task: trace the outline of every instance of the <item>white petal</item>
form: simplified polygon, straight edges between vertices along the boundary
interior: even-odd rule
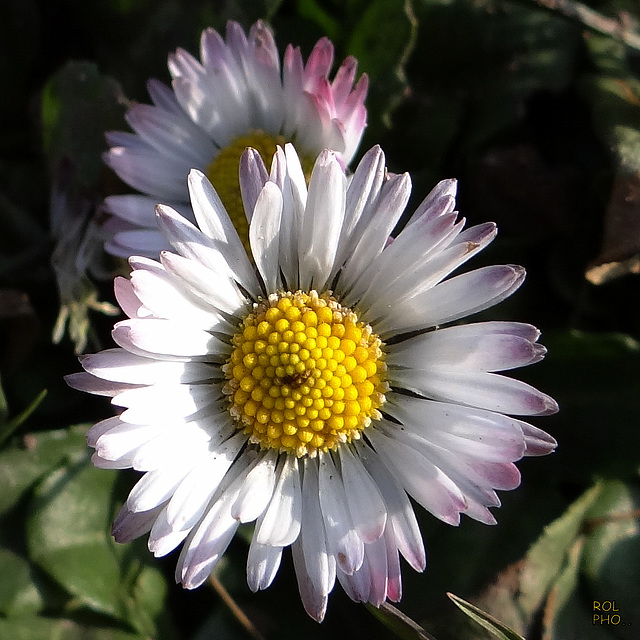
[[[230,353],[230,347],[214,336],[204,331],[175,322],[162,319],[148,318],[150,319],[131,319],[120,322],[115,325],[112,334],[114,341],[128,351],[142,356],[157,357],[161,359],[195,359],[207,361],[218,360]]]
[[[251,522],[260,516],[267,507],[272,497],[276,482],[276,474],[275,474],[277,455],[274,450],[269,450],[249,473],[238,495],[237,499],[231,507],[231,515],[242,523]]]
[[[305,458],[302,493],[302,527],[299,542],[300,547],[306,569],[307,579],[313,585],[313,592],[325,598],[332,589],[335,581],[335,560],[328,554],[326,537],[323,518],[319,498],[319,482],[318,459]]]
[[[318,622],[322,622],[325,616],[328,600],[328,594],[317,590],[310,578],[309,573],[305,564],[305,557],[301,547],[300,538],[292,546],[292,556],[301,599],[305,610],[309,616]]]
[[[423,369],[429,369],[435,366],[450,370],[462,370],[501,371],[534,363],[542,359],[547,349],[535,343],[539,333],[534,327],[517,323],[503,322],[485,322],[450,327],[418,336],[398,343],[388,348],[387,365]]]
[[[247,580],[249,588],[254,592],[268,588],[271,584],[276,575],[281,562],[282,552],[282,547],[275,547],[268,545],[260,545],[253,539],[250,545],[247,561]]]
[[[411,192],[411,182],[408,174],[390,176],[383,186],[374,207],[375,211],[366,225],[353,243],[340,278],[341,286],[348,288],[371,264],[374,258],[383,250],[407,203]]]
[[[144,307],[135,293],[130,280],[119,276],[114,279],[114,289],[116,300],[126,315],[130,318],[135,318],[152,317],[152,312]]]
[[[87,445],[91,447],[95,448],[98,439],[110,430],[123,424],[119,417],[115,416],[116,417],[111,417],[101,421],[92,426],[87,432],[86,437]]]
[[[457,189],[457,181],[454,179],[446,179],[439,182],[431,191],[417,208],[405,227],[407,228],[417,222],[425,219],[429,220],[446,214],[453,211]]]
[[[301,501],[301,486],[297,458],[290,455],[284,455],[282,460],[279,464],[279,476],[271,500],[255,533],[256,542],[273,546],[287,546],[293,543],[298,536],[300,531],[302,506]]]
[[[237,314],[246,304],[246,300],[233,279],[224,274],[214,271],[197,261],[164,251],[160,256],[162,264],[168,274],[173,281],[173,285],[190,298],[194,302],[198,302],[209,310],[213,317],[219,317],[220,312],[228,314]]]
[[[120,510],[115,519],[112,525],[111,532],[116,542],[124,544],[132,541],[150,531],[155,520],[162,510],[164,505],[160,505],[153,509],[143,512],[134,512],[128,509],[126,503]]]
[[[365,559],[360,569],[349,576],[339,571],[338,576],[341,584],[350,598],[357,602],[368,602],[377,607],[386,599],[387,589],[387,569],[386,546],[385,541],[381,538],[370,544],[365,545]]]
[[[119,421],[119,424],[115,425],[97,438],[94,445],[97,453],[103,459],[116,461],[136,450],[145,443],[153,439],[164,431],[156,425],[135,425],[129,424]]]
[[[399,440],[387,437],[377,430],[373,430],[368,435],[372,444],[387,466],[402,484],[407,492],[426,509],[438,518],[449,524],[458,525],[460,521],[460,513],[466,509],[466,503],[462,494],[458,488],[444,473],[422,454]]]
[[[175,464],[171,467],[148,472],[138,481],[129,494],[126,504],[129,510],[134,512],[147,511],[156,507],[168,500],[194,463],[184,461],[180,464]]]
[[[153,103],[158,107],[175,115],[182,120],[188,120],[187,116],[177,100],[173,91],[165,84],[156,79],[150,79],[147,83],[147,89],[151,98]]]
[[[185,168],[181,175],[186,176],[191,167],[204,167],[214,155],[216,150],[213,142],[203,134],[187,117],[177,118],[175,113],[171,113],[150,105],[138,103],[132,106],[126,113],[127,122],[141,138],[156,150],[161,156],[171,158],[175,162],[180,162]]]
[[[116,470],[133,468],[132,467],[133,452],[124,455],[115,461],[104,459],[96,452],[94,452],[91,457],[91,462],[96,468],[110,470]]]
[[[172,551],[185,539],[189,532],[189,529],[177,530],[167,521],[165,506],[159,514],[150,532],[148,543],[148,547],[155,557],[163,557]]]
[[[163,415],[170,418],[188,416],[198,411],[201,407],[211,405],[219,396],[219,392],[209,384],[160,384],[125,390],[112,398],[112,404],[122,407],[138,409],[140,411],[148,411],[150,415],[157,415],[161,420]]]
[[[126,195],[113,195],[105,198],[102,205],[107,212],[137,226],[152,229],[156,229],[155,209],[156,199],[138,194],[128,194]]]
[[[467,232],[460,234],[452,244],[435,255],[418,258],[410,267],[411,277],[406,277],[406,272],[400,271],[400,263],[387,271],[376,270],[376,277],[361,297],[360,308],[369,310],[369,314],[374,318],[377,314],[381,299],[384,305],[394,306],[403,300],[413,298],[435,286],[459,267],[483,249],[495,238],[497,231],[493,222],[467,230],[475,232],[466,236]],[[465,237],[473,237],[473,240],[466,240]]]
[[[275,293],[280,283],[278,259],[279,255],[279,237],[281,226],[281,219],[283,204],[283,199],[279,188],[273,182],[268,181],[263,188],[258,197],[249,229],[249,238],[253,256],[266,288],[267,293]]]
[[[393,376],[394,382],[403,387],[435,400],[457,403],[512,415],[549,415],[557,412],[558,406],[554,400],[526,383],[496,374],[483,372],[449,372],[437,369],[431,371],[412,369],[394,371]]]
[[[167,506],[167,522],[176,530],[190,529],[198,521],[231,465],[246,441],[246,435],[238,433],[222,444],[214,448],[184,479],[177,488]]]
[[[132,136],[128,138],[126,146],[113,146],[103,157],[105,163],[118,174],[121,179],[135,189],[161,201],[170,202],[187,200],[187,191],[183,181],[190,166],[175,160],[171,157],[162,156],[152,147]],[[109,141],[112,145],[118,141],[112,137]]]
[[[378,607],[384,602],[387,596],[387,589],[388,579],[387,570],[388,566],[387,555],[387,549],[384,537],[381,537],[372,543],[365,545],[365,563],[367,564],[369,572],[369,587],[368,602]]]
[[[225,477],[205,514],[199,523],[193,528],[183,546],[176,568],[176,581],[181,582],[185,588],[192,589],[201,585],[208,577],[224,553],[238,527],[238,521],[233,518],[230,513],[230,508],[236,499],[249,468],[243,466],[242,457],[237,463],[233,465]]]
[[[206,451],[209,443],[209,438],[208,434],[197,428],[193,422],[188,422],[178,427],[163,427],[154,438],[142,443],[135,451],[131,461],[131,466],[138,471],[151,471],[160,469],[166,465],[171,465],[178,459],[184,460],[199,455],[200,451]]]
[[[437,326],[483,310],[498,303],[513,293],[523,282],[525,273],[521,267],[506,265],[481,268],[452,278],[410,299],[403,299],[399,305],[385,305],[378,318],[367,316],[367,321],[375,324],[377,332],[384,339],[389,335]]]
[[[112,397],[125,390],[137,388],[137,385],[108,381],[85,372],[69,374],[64,377],[66,383],[74,389],[97,395],[108,396]]]
[[[346,260],[357,242],[375,210],[373,204],[377,199],[385,177],[385,157],[380,147],[376,145],[364,155],[349,182],[346,194],[345,216],[335,263],[331,277],[331,281]]]
[[[342,478],[330,454],[321,453],[319,465],[319,487],[320,503],[324,520],[328,551],[334,556],[339,567],[347,574],[351,574],[361,566],[364,558],[364,545],[353,526],[352,520],[347,507],[347,500]]]
[[[254,210],[258,197],[269,177],[263,161],[258,151],[252,148],[247,148],[241,156],[239,170],[241,195],[243,202],[244,209],[247,215],[247,219],[251,222]]]
[[[356,304],[369,290],[375,298],[375,289],[379,282],[381,289],[387,290],[396,282],[412,272],[415,264],[428,261],[450,243],[461,231],[464,222],[456,223],[457,214],[453,211],[431,219],[425,216],[412,226],[410,231],[405,227],[401,233],[380,253],[367,271],[361,274],[360,278],[353,283],[352,287],[344,302],[348,304]]]
[[[156,360],[133,354],[120,348],[114,348],[97,353],[79,357],[84,370],[94,375],[107,380],[132,384],[149,385],[165,383],[185,383],[207,381],[216,376],[210,364],[195,362],[165,361]]]
[[[343,171],[333,153],[324,151],[317,159],[310,181],[299,246],[300,276],[300,287],[304,290],[315,288],[319,290],[323,289],[333,268],[345,212],[346,179]]]
[[[131,275],[131,282],[136,295],[146,307],[151,310],[154,316],[180,322],[207,330],[216,329],[221,323],[221,316],[219,309],[203,301],[193,297],[187,297],[188,289],[180,283],[175,283],[163,265],[141,258],[131,258],[130,263],[134,270]]]
[[[354,456],[350,448],[346,446],[339,448],[342,475],[348,507],[356,530],[364,543],[371,543],[379,538],[384,530],[387,516],[384,501],[376,485],[358,458]]]
[[[401,429],[385,421],[381,421],[377,427],[388,437],[400,441],[420,453],[438,467],[456,485],[466,498],[483,507],[501,505],[494,489],[509,490],[518,486],[520,482],[520,475],[515,465],[508,460],[487,459],[480,455],[476,456],[471,452],[461,453],[438,446],[416,432]]]
[[[384,539],[386,547],[387,571],[387,598],[393,602],[397,602],[401,600],[402,596],[402,586],[400,561],[398,551],[398,547],[393,526],[388,525],[385,530]]]
[[[364,560],[359,569],[351,574],[346,574],[338,568],[337,573],[337,577],[345,593],[355,602],[368,602],[371,583],[371,579],[368,564]]]
[[[526,449],[524,456],[535,456],[546,455],[550,453],[556,448],[557,444],[556,440],[547,433],[536,427],[522,421],[518,421],[524,436]]]
[[[385,411],[401,423],[404,430],[410,430],[440,447],[464,454],[470,453],[487,460],[510,461],[518,460],[524,455],[525,445],[519,421],[501,414],[480,409],[421,399],[393,393],[388,393],[387,398],[388,402],[385,406]]]
[[[384,498],[388,513],[387,528],[392,527],[397,547],[410,565],[417,571],[424,571],[426,564],[426,555],[422,539],[413,508],[406,494],[375,451],[361,441],[357,441],[356,446],[361,460],[379,488]]]
[[[236,230],[214,188],[204,174],[196,170],[192,170],[189,175],[188,183],[193,209],[200,229],[212,240],[215,247],[223,256],[238,278],[239,282],[250,292],[255,295],[258,291],[257,285],[252,266]]]
[[[105,242],[105,250],[111,255],[125,259],[132,255],[145,256],[151,258],[157,257],[161,250],[165,250],[170,248],[169,243],[159,230],[155,229],[133,229],[135,230],[121,231],[114,232],[113,237],[109,240]]]
[[[299,271],[298,252],[298,246],[307,196],[306,180],[298,157],[292,145],[288,143],[285,147],[286,166],[287,170],[282,188],[283,204],[281,219],[280,249],[279,264],[285,279],[285,284],[292,290],[298,288],[298,275]]]
[[[213,239],[203,233],[185,219],[180,216],[169,207],[158,205],[156,211],[158,225],[176,251],[181,255],[200,263],[215,272],[234,279],[253,295],[257,295],[259,288],[244,248],[234,242],[230,245],[224,237]],[[213,214],[209,211],[211,219]],[[194,211],[196,206],[194,201]]]
[[[188,561],[181,561],[182,553],[178,561],[177,568],[182,570],[182,575],[179,580],[186,589],[195,589],[205,582],[223,555],[234,536],[238,526],[238,522],[229,516],[227,510],[223,508],[227,506],[226,502],[217,509],[212,509],[198,529],[199,536],[193,540],[192,544],[188,547],[186,542],[182,549],[189,549]]]
[[[227,145],[233,137],[250,128],[250,118],[246,98],[247,90],[244,84],[241,72],[233,62],[231,56],[216,57],[216,68],[206,70],[191,56],[184,51],[178,50],[170,58],[170,70],[174,78],[172,83],[177,99],[195,123],[211,136],[218,146],[222,147]],[[214,31],[208,30],[203,33],[203,56],[205,51],[204,42]]]
[[[277,145],[273,158],[271,168],[269,175],[269,180],[275,184],[281,192],[283,191],[287,172],[287,162],[285,153],[281,146]]]
[[[244,33],[238,24],[231,22],[227,25],[227,39],[231,49],[235,50],[236,58],[240,63],[243,69],[249,91],[247,98],[250,102],[251,108],[251,119],[254,124],[255,128],[268,131],[280,131],[284,115],[283,93],[280,77],[280,66],[277,48],[272,34],[261,20],[251,27],[248,40],[244,38]]]

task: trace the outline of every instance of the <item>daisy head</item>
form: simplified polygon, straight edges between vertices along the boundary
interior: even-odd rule
[[[341,167],[346,168],[356,151],[366,124],[365,98],[369,81],[364,73],[356,83],[357,60],[349,56],[330,80],[335,48],[327,38],[319,39],[305,64],[299,48],[287,45],[282,63],[271,31],[262,21],[253,24],[247,36],[240,25],[232,21],[227,24],[226,39],[213,29],[204,30],[201,39],[201,61],[180,48],[169,56],[169,69],[172,79],[171,88],[153,79],[147,85],[153,104],[135,104],[125,116],[134,133],[110,132],[106,137],[111,148],[105,153],[105,161],[137,194],[111,196],[105,200],[104,207],[111,217],[104,227],[107,237],[106,249],[114,255],[124,257],[140,254],[156,258],[160,250],[169,248],[165,238],[158,232],[154,215],[155,203],[164,201],[193,221],[185,179],[192,167],[200,169],[211,181],[244,239],[248,233],[239,190],[238,161],[247,146],[257,149],[265,162],[270,161],[277,146],[295,142],[304,170],[309,173],[318,154],[325,148],[332,149]]]
[[[515,462],[526,455],[543,455],[555,449],[554,438],[517,417],[552,414],[558,407],[551,398],[528,385],[496,373],[540,361],[545,353],[534,326],[515,322],[456,323],[509,297],[524,280],[523,268],[511,265],[491,266],[449,277],[496,236],[493,223],[464,229],[454,210],[455,180],[442,181],[421,204],[392,243],[389,238],[405,208],[411,189],[408,175],[388,175],[380,148],[369,150],[348,182],[336,152],[321,152],[307,184],[302,164],[292,145],[277,150],[269,174],[258,152],[247,149],[240,164],[242,194],[249,225],[250,259],[216,192],[201,171],[191,171],[188,182],[197,227],[166,205],[157,207],[158,224],[175,252],[162,252],[159,260],[131,257],[132,277],[115,281],[117,298],[129,319],[117,323],[112,336],[119,347],[82,358],[84,372],[68,378],[73,387],[108,396],[124,412],[97,424],[87,434],[96,467],[133,468],[143,473],[112,526],[117,541],[125,542],[149,532],[149,549],[159,557],[182,545],[175,576],[187,589],[202,585],[218,562],[240,523],[255,523],[247,564],[248,585],[254,590],[268,588],[276,574],[284,548],[291,547],[303,605],[311,616],[321,621],[336,578],[352,600],[375,604],[401,598],[400,553],[418,572],[425,568],[425,551],[409,496],[442,521],[457,526],[461,513],[488,524],[496,523],[490,508],[501,505],[495,490],[515,489],[521,481]]]

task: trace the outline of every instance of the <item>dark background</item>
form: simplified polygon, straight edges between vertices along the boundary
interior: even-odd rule
[[[167,82],[166,55],[180,45],[196,55],[201,29],[236,19],[247,29],[259,17],[272,25],[281,53],[289,41],[301,46],[305,56],[319,37],[329,35],[337,49],[336,62],[353,53],[371,78],[368,127],[358,155],[380,142],[391,171],[410,171],[413,182],[412,210],[440,178],[459,178],[459,209],[470,223],[497,221],[500,236],[472,265],[506,262],[525,265],[529,277],[516,295],[484,316],[530,322],[542,329],[548,359],[529,370],[515,373],[559,400],[560,414],[534,422],[558,438],[558,452],[546,458],[521,462],[522,487],[503,497],[496,528],[467,519],[455,530],[418,509],[430,564],[421,576],[404,565],[404,598],[398,607],[440,640],[486,637],[445,595],[449,591],[478,605],[532,640],[632,639],[640,623],[640,537],[638,533],[640,446],[640,302],[638,272],[640,245],[640,11],[635,0],[562,3],[565,9],[585,8],[577,19],[546,9],[542,0],[371,0],[238,0],[225,2],[194,0],[4,0],[0,5],[0,247],[0,565],[0,638],[135,639],[150,637],[195,640],[249,637],[209,585],[188,593],[173,584],[174,555],[156,562],[141,544],[118,546],[108,536],[109,523],[135,477],[92,470],[84,442],[87,425],[109,415],[109,404],[68,390],[61,377],[79,369],[68,330],[56,345],[51,339],[60,307],[59,280],[50,258],[61,235],[49,203],[52,184],[63,185],[80,220],[88,218],[103,197],[126,189],[101,162],[105,129],[128,129],[123,117],[127,100],[148,101],[145,84],[150,76]],[[415,630],[393,631],[393,618],[381,621],[335,588],[322,626],[305,617],[288,554],[270,590],[253,596],[245,584],[246,541],[239,535],[221,565],[217,576],[266,638],[420,637]],[[95,301],[113,302],[110,277],[122,266],[99,257],[92,271],[76,273],[68,308],[87,323],[79,330],[90,351],[109,346],[113,319],[90,308]],[[619,623],[593,624],[593,600],[616,600]]]

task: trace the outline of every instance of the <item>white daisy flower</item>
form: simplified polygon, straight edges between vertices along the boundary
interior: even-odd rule
[[[143,473],[114,522],[113,535],[123,543],[149,532],[149,550],[161,557],[182,544],[175,577],[188,589],[202,585],[218,562],[240,523],[256,522],[247,562],[248,584],[254,591],[268,587],[274,579],[285,547],[291,546],[303,604],[313,619],[322,620],[336,578],[353,600],[375,604],[401,599],[400,553],[418,572],[425,568],[425,551],[409,496],[442,521],[457,526],[461,512],[490,525],[496,522],[489,508],[501,505],[495,490],[514,489],[521,481],[515,462],[523,456],[548,454],[557,444],[548,434],[513,416],[546,415],[557,411],[555,400],[524,383],[495,373],[537,362],[546,354],[535,327],[511,321],[455,325],[457,320],[490,307],[513,293],[523,281],[524,270],[516,266],[490,266],[447,278],[495,237],[495,224],[484,224],[464,230],[454,210],[455,180],[442,181],[421,204],[392,244],[388,240],[406,205],[411,190],[409,176],[386,174],[383,151],[374,147],[363,158],[348,184],[337,154],[325,150],[316,161],[308,186],[293,145],[277,151],[269,175],[256,151],[248,149],[241,159],[240,174],[254,267],[214,189],[201,171],[191,171],[188,182],[198,228],[167,206],[157,206],[158,224],[176,253],[162,252],[159,261],[131,257],[132,277],[116,279],[116,296],[129,319],[116,324],[113,335],[119,347],[82,358],[83,372],[69,378],[71,386],[110,397],[124,412],[97,424],[87,434],[96,467],[133,468]]]
[[[333,149],[343,168],[348,165],[356,151],[366,124],[365,99],[369,80],[364,73],[355,85],[357,62],[353,57],[346,58],[330,82],[329,75],[333,65],[334,47],[326,37],[318,41],[305,64],[299,48],[287,45],[281,70],[279,53],[270,29],[260,21],[252,26],[247,37],[237,22],[228,22],[225,41],[214,29],[204,30],[201,40],[201,62],[182,49],[169,56],[169,70],[172,77],[172,89],[153,79],[147,85],[153,104],[135,104],[125,116],[134,133],[112,132],[106,134],[110,149],[105,155],[105,161],[121,179],[140,193],[109,196],[103,206],[112,217],[105,226],[107,252],[123,257],[140,254],[156,258],[160,250],[170,248],[156,226],[154,211],[156,202],[165,202],[193,221],[185,179],[193,166],[207,175],[245,240],[248,232],[239,191],[238,162],[245,147],[252,146],[260,152],[265,162],[273,156],[277,145],[293,142],[301,155],[303,167],[309,173],[318,154],[325,148]]]

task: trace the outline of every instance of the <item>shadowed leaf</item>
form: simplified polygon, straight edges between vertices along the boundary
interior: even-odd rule
[[[15,640],[144,640],[148,640],[143,636],[112,628],[102,628],[78,623],[68,619],[62,619],[38,617],[17,617],[19,618],[0,619],[0,637]]]
[[[491,635],[499,640],[524,640],[521,636],[494,617],[455,595],[447,592],[447,596],[470,618],[489,631]]]
[[[408,616],[386,601],[378,608],[367,604],[367,609],[398,637],[404,640],[438,640],[428,633],[424,629]]]
[[[29,489],[43,476],[58,465],[63,460],[78,460],[86,455],[85,435],[88,425],[78,425],[65,430],[51,431],[25,435],[20,444],[6,449],[0,453],[0,485],[2,489],[0,493],[0,516],[12,508],[24,493]]]

